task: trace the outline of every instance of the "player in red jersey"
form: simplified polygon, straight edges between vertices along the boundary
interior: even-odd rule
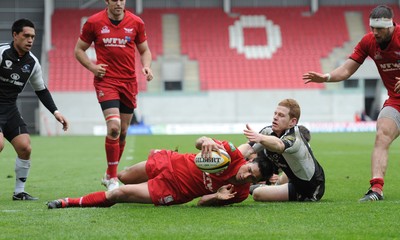
[[[153,76],[151,68],[152,55],[148,45],[144,22],[137,16],[125,9],[126,0],[105,0],[107,7],[106,9],[89,17],[83,28],[75,47],[75,57],[82,65],[94,74],[94,85],[97,97],[103,112],[107,127],[107,135],[105,139],[105,148],[108,167],[102,182],[109,190],[118,187],[117,170],[120,158],[124,149],[127,132],[129,126],[136,106],[136,96],[138,92],[137,85],[135,63],[135,49],[137,48],[141,57],[141,62],[143,66],[141,73],[145,75],[148,81],[152,80]],[[85,52],[93,42],[97,57],[97,62],[93,63]]]
[[[147,160],[134,165],[119,173],[118,177],[125,185],[110,191],[104,192],[95,192],[79,198],[67,198],[55,200],[47,203],[49,209],[57,208],[76,207],[108,207],[118,203],[141,203],[159,205],[169,205],[182,204],[190,201],[197,197],[201,197],[197,205],[209,206],[223,205],[241,202],[245,200],[249,194],[250,183],[254,183],[267,176],[266,162],[256,158],[254,161],[246,161],[243,156],[240,150],[231,143],[226,141],[219,141],[206,137],[202,137],[196,140],[196,148],[202,150],[204,156],[210,156],[211,150],[216,150],[216,146],[221,149],[223,149],[231,156],[231,162],[228,168],[219,173],[212,174],[204,172],[198,169],[194,162],[196,154],[187,153],[183,154],[168,150],[155,150],[150,153]]]
[[[391,8],[387,6],[381,5],[373,9],[369,15],[371,32],[366,34],[357,45],[347,61],[342,65],[329,73],[323,74],[322,73],[310,72],[304,74],[303,79],[305,83],[314,82],[318,83],[327,82],[338,82],[348,79],[360,66],[368,56],[372,58],[376,65],[389,97],[385,102],[379,114],[376,125],[377,130],[374,147],[371,158],[371,169],[372,177],[370,181],[370,188],[366,194],[358,201],[362,202],[369,201],[383,200],[383,192],[384,178],[387,166],[388,158],[388,150],[392,142],[399,136],[400,122],[400,66],[399,62],[400,56],[400,27],[393,22],[393,12]]]

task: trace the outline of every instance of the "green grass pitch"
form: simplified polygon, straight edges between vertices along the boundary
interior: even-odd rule
[[[152,205],[130,204],[118,204],[110,208],[60,209],[48,210],[45,203],[50,200],[63,197],[78,197],[94,191],[101,191],[105,188],[99,184],[106,167],[103,137],[75,136],[47,137],[32,136],[32,167],[25,190],[41,199],[34,202],[17,202],[11,200],[14,184],[15,152],[8,142],[0,156],[0,239],[185,239],[399,239],[400,199],[400,170],[398,141],[394,142],[390,150],[388,167],[385,180],[385,201],[359,204],[358,199],[368,190],[370,175],[370,155],[373,147],[374,133],[314,133],[311,142],[315,155],[324,168],[326,175],[326,194],[319,203],[262,203],[254,202],[251,196],[244,202],[230,206],[205,208],[196,206],[197,200],[183,205],[167,207],[156,207]],[[193,141],[201,135],[169,136],[157,136],[129,136],[124,154],[121,161],[120,169],[146,159],[147,154],[151,148],[179,149],[180,152],[196,152]],[[208,135],[220,139],[227,139],[238,145],[246,141],[243,135]]]

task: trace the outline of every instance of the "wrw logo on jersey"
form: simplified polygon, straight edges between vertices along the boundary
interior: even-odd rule
[[[382,64],[379,64],[379,65],[383,72],[392,71],[400,70],[400,63],[386,63]]]
[[[103,38],[103,42],[105,46],[118,47],[125,47],[126,44],[130,42],[130,38],[128,37],[123,39],[121,38]]]

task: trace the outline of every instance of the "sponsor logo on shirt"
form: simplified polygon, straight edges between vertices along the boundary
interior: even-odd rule
[[[381,70],[385,72],[394,71],[400,70],[400,63],[382,63],[384,64],[379,64],[379,66],[381,69]]]
[[[31,71],[30,66],[29,64],[25,64],[21,69],[22,72],[25,73],[29,73]]]
[[[101,30],[101,34],[103,34],[110,33],[110,29],[106,26],[103,26]]]
[[[15,75],[18,75],[18,76],[11,76],[11,78],[13,78],[13,77],[17,79],[9,79],[8,79],[0,76],[0,81],[1,81],[13,84],[17,86],[23,86],[24,84],[23,82],[17,81],[19,78],[19,76],[18,74]]]
[[[212,180],[209,174],[205,172],[203,172],[203,182],[206,189],[212,192],[215,192],[213,191]]]
[[[103,38],[103,42],[106,47],[125,47],[127,43],[130,43],[131,39],[130,37],[126,37],[124,38]]]
[[[20,79],[20,75],[16,73],[12,73],[10,76],[12,80],[13,79],[15,81]]]
[[[125,32],[125,33],[132,34],[133,32],[133,28],[124,28]]]
[[[9,69],[13,69],[11,68],[12,64],[12,61],[8,60],[5,60],[5,64],[7,65],[2,68]]]
[[[230,149],[232,152],[236,150],[236,149],[235,145],[231,142],[229,142]]]

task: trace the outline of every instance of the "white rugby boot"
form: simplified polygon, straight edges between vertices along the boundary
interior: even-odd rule
[[[118,178],[108,178],[107,174],[106,173],[102,179],[101,184],[105,186],[106,187],[108,191],[110,191],[119,187],[119,182]]]

